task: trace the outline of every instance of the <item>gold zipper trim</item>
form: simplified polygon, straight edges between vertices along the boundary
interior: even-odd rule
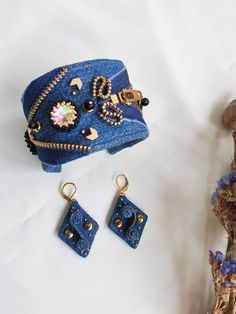
[[[32,135],[31,130],[28,129],[28,132],[31,142],[35,145],[39,147],[53,149],[71,150],[76,151],[81,151],[88,152],[92,149],[91,148],[90,146],[75,144],[60,143],[44,142],[38,140],[34,138],[33,133]]]
[[[63,68],[51,81],[48,85],[41,93],[37,99],[34,103],[30,111],[28,118],[28,122],[30,122],[35,114],[37,110],[43,101],[49,93],[58,83],[65,75],[68,71],[68,69],[67,68]]]

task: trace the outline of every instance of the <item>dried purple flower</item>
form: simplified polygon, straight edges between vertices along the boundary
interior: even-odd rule
[[[216,251],[215,254],[215,259],[217,262],[218,263],[222,263],[225,259],[225,257],[223,253],[219,251]]]
[[[230,281],[226,281],[225,280],[224,285],[226,288],[231,288],[232,287],[232,283]]]
[[[230,262],[226,261],[222,264],[224,265],[220,268],[222,269],[220,270],[223,275],[229,274],[231,271],[231,266]]]

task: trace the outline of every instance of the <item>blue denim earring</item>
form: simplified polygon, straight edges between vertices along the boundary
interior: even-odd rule
[[[58,236],[68,245],[79,255],[83,257],[87,257],[89,253],[96,234],[99,228],[99,226],[96,221],[87,214],[81,207],[77,201],[73,197],[75,194],[77,189],[75,184],[71,182],[67,182],[61,186],[61,193],[64,198],[69,202],[69,208],[62,224],[59,229]],[[65,192],[65,187],[71,185],[74,189],[73,193],[68,196]]]
[[[127,177],[123,174],[119,174],[116,179],[116,183],[119,189],[119,196],[116,202],[112,215],[108,224],[108,227],[127,243],[131,247],[135,249],[138,245],[140,240],[146,223],[148,218],[147,214],[146,214],[128,199],[125,194],[128,189],[129,183]],[[119,179],[123,176],[125,183],[123,187],[119,184]]]

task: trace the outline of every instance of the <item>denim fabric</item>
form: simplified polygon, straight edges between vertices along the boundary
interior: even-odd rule
[[[37,140],[45,142],[76,144],[90,146],[91,150],[89,152],[68,150],[61,150],[36,146],[37,155],[41,162],[44,170],[48,172],[59,172],[62,164],[100,150],[107,149],[109,153],[113,154],[124,148],[132,146],[148,137],[149,133],[141,112],[135,108],[124,104],[118,104],[118,106],[123,112],[123,123],[118,126],[112,126],[104,122],[99,116],[99,108],[103,101],[91,96],[91,88],[93,80],[96,76],[103,76],[111,80],[112,86],[112,93],[116,93],[130,86],[128,74],[124,65],[121,61],[115,60],[100,59],[98,60],[87,61],[62,67],[69,71],[50,92],[43,101],[37,111],[33,119],[41,123],[41,128],[39,132],[32,132]],[[59,130],[50,122],[50,112],[54,104],[63,100],[71,101],[76,106],[78,113],[78,122],[75,127],[65,131]],[[61,67],[54,70],[40,77],[32,82],[26,89],[22,98],[24,112],[27,119],[34,102],[53,77],[60,71]],[[98,138],[92,141],[87,139],[81,135],[81,130],[90,127],[96,129],[98,133]],[[93,99],[95,106],[94,112],[84,112],[83,107],[84,100]],[[79,77],[82,81],[83,85],[81,90],[77,90],[75,86],[70,86],[69,83],[74,77]],[[73,90],[77,92],[77,96],[72,94]]]
[[[33,103],[34,103],[39,96],[43,89],[45,89],[49,82],[50,81],[51,81],[61,68],[57,68],[47,73],[39,78],[38,78],[31,82],[24,92],[22,96],[21,101],[23,103],[23,107],[24,113],[27,119],[28,116]]]
[[[61,172],[61,166],[60,164],[52,165],[47,163],[41,162],[43,170],[47,172],[52,172],[56,173],[57,171],[57,173]]]
[[[70,204],[69,209],[61,226],[58,233],[58,236],[78,254],[83,257],[87,257],[89,253],[96,234],[99,228],[99,226],[96,221],[87,214],[81,207],[75,199]],[[87,230],[85,227],[85,222],[91,222],[93,226],[91,230]],[[72,238],[65,237],[66,230],[70,230],[73,234]]]
[[[146,223],[148,218],[147,214],[146,214],[129,200],[126,196],[119,196],[108,224],[109,228],[114,232],[122,239],[131,247],[135,249],[138,245],[140,240]],[[122,223],[122,227],[117,227],[115,223],[116,219],[119,219]],[[143,218],[143,221],[139,223],[137,218],[140,214]]]

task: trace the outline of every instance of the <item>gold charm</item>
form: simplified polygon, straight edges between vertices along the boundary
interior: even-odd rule
[[[73,233],[70,229],[66,229],[64,233],[65,236],[69,239],[71,239],[73,237]]]
[[[81,90],[83,84],[81,79],[78,77],[77,78],[73,78],[70,83],[70,86],[75,86],[79,89],[77,90]]]
[[[144,218],[141,214],[137,216],[137,222],[140,224],[143,222]]]
[[[84,225],[84,228],[89,231],[91,231],[93,229],[93,225],[92,222],[88,221],[86,221]]]
[[[116,218],[114,222],[114,223],[117,228],[121,228],[123,224],[121,220],[117,218]]]
[[[87,128],[89,129],[83,129],[81,133],[85,136],[85,138],[92,141],[93,140],[97,139],[98,137],[98,133],[96,129],[92,128]]]

